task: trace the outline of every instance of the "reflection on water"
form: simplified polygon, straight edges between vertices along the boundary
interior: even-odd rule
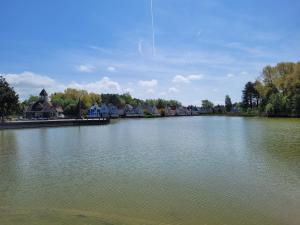
[[[300,218],[298,211],[300,205],[300,119],[272,119],[209,117],[190,117],[188,118],[170,118],[127,120],[122,120],[107,126],[74,127],[33,129],[0,131],[0,220],[1,224],[103,224],[179,224],[196,225],[200,224],[215,225],[266,224],[270,225],[289,224],[299,224]]]

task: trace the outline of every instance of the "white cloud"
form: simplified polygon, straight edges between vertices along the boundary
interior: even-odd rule
[[[15,88],[15,89],[22,99],[26,98],[30,95],[38,95],[42,88],[45,88],[49,95],[50,94],[56,92],[62,91],[67,88],[71,88],[82,89],[86,90],[90,92],[105,93],[120,93],[128,90],[124,89],[124,91],[121,86],[118,82],[114,81],[107,77],[104,77],[98,81],[85,83],[72,82],[67,84],[61,83],[56,81],[52,78],[48,76],[32,73],[34,72],[24,72],[17,74],[2,74],[10,85]]]
[[[244,71],[243,70],[240,74],[244,76],[248,75],[248,72]]]
[[[83,65],[79,65],[77,68],[78,71],[81,72],[87,73],[94,72],[96,68],[95,67],[95,66],[87,64],[81,64]]]
[[[110,67],[107,67],[107,71],[112,72],[113,72],[117,69],[116,68],[112,66],[108,66]]]
[[[53,86],[57,83],[53,79],[47,76],[37,74],[30,72],[26,71],[19,74],[4,74],[4,76],[6,79],[8,83],[15,87],[38,87],[45,86],[50,87],[48,86]]]
[[[226,75],[227,78],[231,78],[235,77],[235,75],[231,73],[230,73]]]
[[[24,72],[17,74],[2,74],[2,75],[12,87],[14,87],[17,92],[20,96],[21,98],[25,98],[29,96],[30,95],[38,95],[42,88],[48,89],[46,90],[50,92],[59,91],[60,91],[64,90],[65,86],[62,84],[57,82],[53,79],[48,76],[37,74],[32,72],[24,71]]]
[[[119,83],[111,80],[111,79],[107,77],[103,77],[101,80],[93,82],[87,83],[81,83],[73,82],[68,85],[68,87],[73,88],[79,89],[83,89],[89,91],[101,93],[118,93],[122,91],[121,87]]]
[[[129,87],[124,89],[124,93],[128,93],[127,92],[131,94],[135,93],[133,92],[135,91],[131,88]]]
[[[176,75],[175,77],[174,75],[172,82],[177,83],[190,83],[192,81],[197,80],[201,80],[203,77],[203,75],[189,75],[185,76],[181,75]]]
[[[171,87],[167,90],[170,92],[176,93],[179,92],[179,89],[175,87]]]
[[[146,93],[150,94],[154,94],[155,92],[155,90],[150,88],[151,89],[148,89],[147,88]]]
[[[158,85],[158,81],[154,79],[150,80],[141,80],[137,83],[141,86],[144,87],[153,88],[157,86]]]

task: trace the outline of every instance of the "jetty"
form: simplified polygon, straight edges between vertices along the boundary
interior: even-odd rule
[[[110,118],[98,118],[96,119],[65,119],[45,120],[31,120],[13,121],[9,121],[0,123],[0,130],[7,129],[11,129],[30,128],[53,127],[72,126],[79,126],[98,125],[102,125],[109,124],[110,122]]]

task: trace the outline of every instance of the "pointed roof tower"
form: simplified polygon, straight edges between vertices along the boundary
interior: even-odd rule
[[[47,92],[44,90],[46,89],[42,89],[41,93],[40,91],[40,96],[44,96],[44,97],[48,96]]]
[[[46,89],[42,89],[42,91],[40,93],[40,98],[39,98],[41,102],[48,102],[48,95],[46,91],[44,90]]]

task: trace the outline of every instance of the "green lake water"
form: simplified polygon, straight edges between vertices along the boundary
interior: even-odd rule
[[[165,225],[300,225],[300,119],[272,119],[225,117],[211,117],[192,117],[145,119],[133,119],[113,121],[110,125],[32,129],[8,130],[0,130],[0,225],[6,225],[146,225],[158,224]]]

